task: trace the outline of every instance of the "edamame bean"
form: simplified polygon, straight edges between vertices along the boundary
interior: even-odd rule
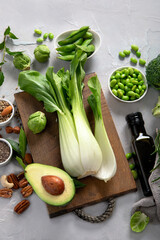
[[[34,32],[39,35],[43,34],[41,33],[43,32],[39,29],[35,29]]]
[[[125,56],[124,52],[119,52],[119,56],[122,58],[124,58],[126,55]]]
[[[129,100],[129,96],[125,95],[123,95],[122,98],[122,100],[127,101]]]
[[[40,37],[40,38],[37,39],[37,43],[42,43],[44,39]]]
[[[84,38],[92,38],[93,36],[93,34],[92,33],[87,31],[84,36]]]
[[[139,64],[144,66],[146,63],[147,62],[143,59],[139,59]]]
[[[138,88],[136,88],[135,91],[135,93],[139,94],[139,92],[140,92]]]
[[[135,51],[136,53],[138,51],[139,47],[136,45],[131,45],[131,49]]]
[[[142,86],[143,91],[144,90],[146,90],[146,85],[144,83]]]
[[[127,56],[131,55],[130,54],[130,50],[124,50],[123,53]]]
[[[53,40],[54,36],[53,33],[49,33],[48,36],[50,40]]]
[[[116,89],[117,91],[118,87],[118,85],[117,83],[114,87],[114,89]]]
[[[144,89],[142,89],[139,95],[142,96],[144,93]]]
[[[129,75],[129,71],[130,70],[126,69],[125,68],[124,73],[127,77]]]
[[[134,92],[137,86],[135,85],[134,85],[131,90]]]
[[[130,61],[135,64],[137,63],[137,59],[134,58],[130,58]]]
[[[132,153],[126,153],[126,156],[127,160],[131,159],[133,155]]]
[[[43,35],[43,39],[47,39],[48,35],[48,33],[46,33]]]
[[[138,85],[138,88],[141,93],[142,90],[142,86],[140,85]]]
[[[114,79],[110,82],[110,87],[112,88],[116,85],[117,81],[118,80]]]
[[[119,82],[118,85],[120,88],[120,89],[124,90],[124,85],[123,84]]]
[[[129,90],[128,86],[125,86],[124,89],[127,93]]]
[[[138,80],[142,80],[143,78],[141,74],[138,75]]]
[[[135,164],[133,163],[131,164],[129,164],[129,166],[131,170],[135,169]]]
[[[141,85],[145,84],[144,83],[144,81],[142,80],[138,83]]]
[[[132,67],[131,69],[129,66],[128,71],[129,69],[129,74],[132,75],[133,75],[134,71]]]
[[[133,84],[129,82],[128,84],[127,82],[127,86],[130,88],[134,87],[133,86]]]
[[[138,174],[136,170],[131,170],[133,176],[136,181],[138,178]]]
[[[115,76],[116,79],[120,78],[120,73],[118,71]]]
[[[137,77],[135,73],[133,73],[133,78],[136,78]]]
[[[128,96],[133,97],[135,97],[135,93],[132,91],[128,91]]]
[[[139,82],[135,80],[132,80],[131,83],[135,85],[138,85]]]
[[[138,51],[137,50],[136,55],[139,59],[141,57],[141,53]]]
[[[136,99],[140,98],[140,95],[136,93],[135,94],[135,98],[138,98]]]
[[[112,89],[112,93],[116,96],[118,95],[117,92],[117,90],[116,89]]]
[[[121,74],[121,78],[125,78],[127,76],[125,74]]]
[[[118,89],[117,92],[118,97],[121,98],[122,98],[123,94],[123,91],[120,89]]]
[[[69,61],[73,60],[74,56],[75,55],[65,55],[67,56],[63,56],[57,57],[62,60]]]

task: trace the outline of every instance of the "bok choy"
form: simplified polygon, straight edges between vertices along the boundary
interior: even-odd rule
[[[19,74],[18,83],[21,89],[31,94],[39,101],[43,101],[44,105],[46,111],[51,112],[57,111],[59,126],[59,134],[61,158],[64,168],[71,176],[81,178],[96,173],[100,168],[102,161],[102,152],[94,136],[91,131],[83,105],[82,98],[83,81],[85,74],[83,67],[88,55],[80,50],[79,49],[71,63],[70,72],[63,69],[61,69],[56,73],[53,72],[53,67],[49,67],[45,76],[36,71],[24,71]]]
[[[102,153],[102,164],[99,170],[94,176],[99,179],[103,180],[106,182],[112,178],[115,174],[117,169],[116,160],[109,140],[106,131],[103,120],[101,105],[101,86],[100,84],[97,76],[96,76],[89,78],[88,85],[92,93],[88,98],[89,105],[91,106],[94,115],[95,121],[95,137],[101,149]]]

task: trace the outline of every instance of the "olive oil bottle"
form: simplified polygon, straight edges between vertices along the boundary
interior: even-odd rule
[[[132,138],[132,144],[133,150],[135,153],[134,159],[138,173],[141,184],[142,189],[145,196],[151,196],[152,194],[148,181],[151,171],[153,168],[155,162],[155,158],[156,154],[154,153],[155,149],[153,138],[147,134],[144,125],[144,123],[142,115],[140,112],[135,112],[137,113],[132,113],[126,116],[126,120],[131,130]]]

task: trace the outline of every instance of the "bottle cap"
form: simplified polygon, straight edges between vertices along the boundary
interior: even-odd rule
[[[141,112],[135,112],[137,113],[132,113],[127,115],[126,118],[126,120],[129,126],[137,125],[141,125],[144,124],[143,118]]]

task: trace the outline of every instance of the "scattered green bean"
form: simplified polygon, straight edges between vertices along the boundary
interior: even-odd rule
[[[44,39],[40,37],[40,38],[37,39],[37,43],[42,43]]]
[[[127,56],[129,56],[131,52],[130,50],[124,50],[123,53]]]
[[[39,35],[43,34],[41,33],[43,32],[39,29],[35,29],[34,32]]]
[[[144,66],[146,63],[147,62],[143,59],[139,59],[139,64]]]
[[[138,51],[139,47],[136,45],[131,45],[131,49],[135,51],[136,53]]]
[[[50,40],[53,40],[54,36],[53,33],[49,33],[48,36]]]
[[[132,153],[126,153],[126,156],[127,160],[131,159],[133,155]]]
[[[124,52],[119,52],[119,56],[122,58],[125,58],[126,54],[125,56]]]
[[[137,63],[137,59],[134,58],[130,58],[130,61],[135,64]]]
[[[131,170],[133,176],[136,181],[138,178],[138,174],[136,170]]]
[[[93,37],[93,34],[92,33],[87,31],[84,36],[84,38],[89,39]]]
[[[130,164],[129,165],[130,169],[133,170],[135,169],[135,165],[136,164],[132,163]]]
[[[46,33],[43,35],[43,39],[47,39],[48,35],[48,33]]]
[[[138,51],[137,50],[136,55],[139,59],[141,57],[141,53]]]

